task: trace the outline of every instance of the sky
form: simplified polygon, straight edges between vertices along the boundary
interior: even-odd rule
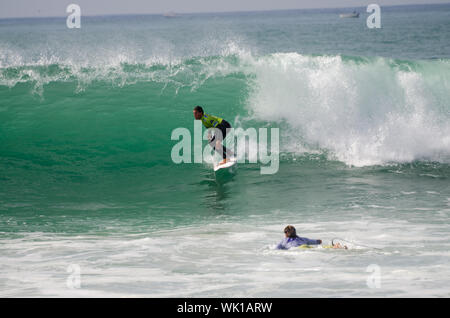
[[[0,18],[23,17],[38,17],[67,16],[66,9],[69,4],[74,3],[80,6],[82,15],[136,14],[155,14],[171,12],[180,13],[207,12],[249,11],[264,10],[293,9],[326,8],[353,7],[365,7],[371,3],[375,3],[381,6],[386,5],[394,5],[440,3],[450,3],[450,0],[337,0],[0,0]]]

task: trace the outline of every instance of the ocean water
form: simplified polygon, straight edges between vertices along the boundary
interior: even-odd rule
[[[157,15],[82,17],[80,29],[67,29],[65,18],[19,19],[0,19],[0,296],[87,297],[97,296],[140,297],[355,297],[450,296],[450,5],[431,6],[382,7],[382,29],[367,29],[365,7],[359,19],[339,19],[338,14],[346,10],[310,10],[180,15],[172,19]],[[235,127],[280,128],[280,165],[277,174],[261,175],[259,163],[240,164],[233,179],[216,180],[210,164],[175,164],[171,159],[171,131],[181,126],[193,131],[192,107],[201,104],[207,112],[224,118]],[[295,225],[299,235],[323,240],[327,245],[335,237],[348,246],[348,250],[317,249],[280,251],[275,249],[287,224]]]

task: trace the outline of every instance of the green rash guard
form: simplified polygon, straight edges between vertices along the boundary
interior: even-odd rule
[[[203,124],[206,128],[214,128],[221,123],[223,119],[218,117],[207,114],[204,114],[201,119]]]

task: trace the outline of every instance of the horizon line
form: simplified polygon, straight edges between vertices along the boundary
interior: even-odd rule
[[[243,10],[222,11],[186,12],[167,11],[155,13],[121,13],[99,14],[93,14],[81,15],[84,17],[98,17],[121,16],[163,16],[169,13],[174,13],[175,17],[178,16],[196,14],[218,14],[241,13],[252,13],[286,11],[301,11],[324,10],[346,9],[365,8],[367,6],[353,6],[349,7],[336,7],[300,8],[278,9]],[[0,20],[15,19],[35,19],[58,18],[67,18],[67,15],[63,15],[59,16],[24,16],[4,17],[0,17]],[[446,3],[425,3],[409,4],[387,5],[379,6],[382,7],[399,7],[422,6],[435,6],[450,5],[450,1]]]

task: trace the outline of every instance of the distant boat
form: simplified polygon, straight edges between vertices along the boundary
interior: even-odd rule
[[[177,16],[178,15],[174,12],[166,12],[168,13],[164,13],[163,16],[167,18],[172,18]]]
[[[359,18],[359,12],[353,11],[353,13],[349,13],[341,14],[338,16],[341,18]]]

